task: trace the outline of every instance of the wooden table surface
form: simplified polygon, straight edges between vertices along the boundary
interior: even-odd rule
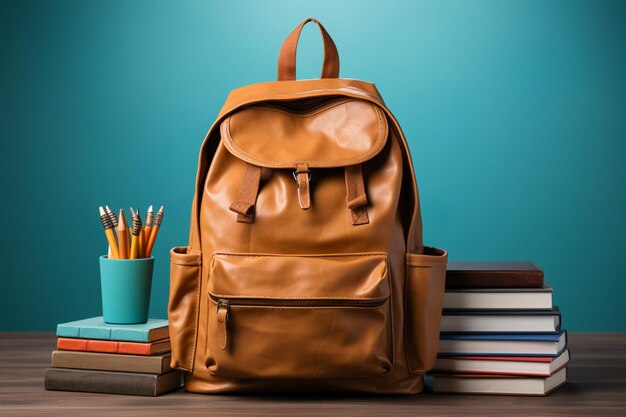
[[[476,395],[435,395],[428,393],[412,396],[341,395],[333,396],[213,396],[192,394],[181,391],[154,398],[148,397],[53,391],[43,389],[43,372],[50,363],[50,356],[55,344],[55,335],[48,333],[0,333],[0,416],[146,416],[175,415],[180,417],[195,416],[364,416],[482,416],[495,415],[518,416],[524,415],[541,416],[626,416],[626,334],[571,334],[569,338],[572,360],[568,370],[568,383],[547,397],[486,396]]]

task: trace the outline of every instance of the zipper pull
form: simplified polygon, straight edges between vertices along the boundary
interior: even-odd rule
[[[228,346],[228,328],[227,328],[229,309],[229,300],[219,299],[217,302],[216,313],[218,334],[219,340],[219,345],[221,349],[226,350]]]

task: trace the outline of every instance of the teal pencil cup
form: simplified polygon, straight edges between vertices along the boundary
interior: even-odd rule
[[[109,259],[105,254],[100,258],[100,268],[103,315],[105,323],[118,324],[130,324],[145,323],[148,319],[154,261],[154,257],[130,260],[124,259]]]

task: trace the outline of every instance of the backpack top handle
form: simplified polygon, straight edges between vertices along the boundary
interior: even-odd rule
[[[309,22],[314,22],[320,30],[322,36],[324,48],[324,58],[321,78],[339,78],[339,55],[335,44],[330,36],[320,22],[313,18],[307,18],[291,32],[284,42],[279,53],[278,66],[278,81],[296,80],[296,53],[298,41],[303,27]]]

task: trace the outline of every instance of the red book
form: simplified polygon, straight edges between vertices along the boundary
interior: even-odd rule
[[[59,337],[57,341],[57,349],[62,350],[85,351],[107,353],[134,354],[137,355],[152,355],[167,352],[171,350],[171,346],[169,338],[147,343],[128,342],[107,340],[79,339]]]
[[[461,373],[505,375],[528,376],[541,376],[546,377],[554,374],[567,365],[570,359],[569,352],[566,348],[558,357],[516,357],[496,356],[492,357],[472,356],[441,357],[437,359],[434,372],[447,373]]]

